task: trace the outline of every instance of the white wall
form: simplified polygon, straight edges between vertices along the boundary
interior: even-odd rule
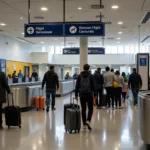
[[[0,34],[0,58],[8,60],[20,61],[25,62],[32,62],[31,54],[32,48],[32,44],[31,44],[20,42],[14,39],[9,38],[6,36]]]

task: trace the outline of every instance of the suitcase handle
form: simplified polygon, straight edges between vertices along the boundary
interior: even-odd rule
[[[7,96],[8,105],[9,107],[9,103],[10,99],[9,101],[9,95],[13,96],[12,97],[12,105],[14,106],[13,93],[11,93],[7,94]]]
[[[44,94],[44,89],[43,91],[40,87],[39,90],[39,96],[43,96]],[[42,94],[40,94],[41,91]]]
[[[74,103],[75,97],[73,97],[73,98],[73,108],[75,108],[74,104],[76,103]],[[78,104],[77,111],[79,109],[78,100],[77,101],[77,106]]]

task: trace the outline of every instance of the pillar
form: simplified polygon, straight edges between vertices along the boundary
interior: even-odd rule
[[[83,71],[83,65],[88,63],[88,37],[80,37],[80,72]]]

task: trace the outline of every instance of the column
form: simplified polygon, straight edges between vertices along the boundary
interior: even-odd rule
[[[83,71],[83,65],[88,63],[88,37],[80,37],[80,72]]]

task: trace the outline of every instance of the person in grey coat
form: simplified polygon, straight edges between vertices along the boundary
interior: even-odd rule
[[[4,73],[0,71],[0,130],[4,129],[3,128],[2,123],[2,104],[5,103],[6,103],[6,92],[9,93],[10,93],[10,89],[8,84],[7,81],[6,77]]]

